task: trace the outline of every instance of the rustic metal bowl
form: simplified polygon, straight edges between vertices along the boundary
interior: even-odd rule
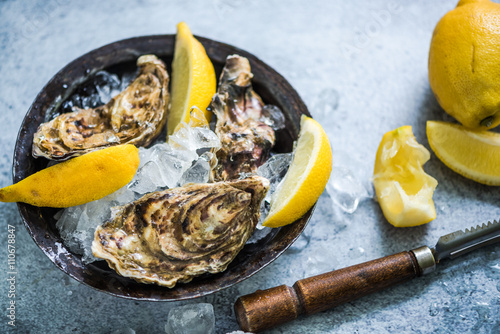
[[[57,267],[78,281],[101,291],[117,296],[134,299],[158,301],[176,301],[203,296],[226,288],[251,276],[273,261],[288,248],[304,229],[312,213],[313,208],[303,217],[292,224],[274,230],[267,236],[254,244],[247,244],[225,271],[218,274],[203,275],[186,284],[180,284],[171,289],[163,287],[138,283],[131,279],[120,276],[103,261],[85,265],[80,255],[74,254],[64,245],[55,225],[54,215],[58,209],[36,207],[19,202],[18,207],[24,224],[35,242]],[[104,46],[88,53],[73,61],[56,74],[39,93],[24,119],[19,133],[15,149],[13,168],[13,180],[17,182],[46,167],[48,161],[42,158],[36,159],[32,157],[32,140],[38,126],[44,121],[46,114],[58,106],[85,83],[86,78],[98,71],[104,69],[114,73],[126,70],[134,71],[136,59],[143,54],[155,54],[161,58],[170,66],[173,58],[175,35],[157,35],[127,39]],[[229,45],[204,38],[196,37],[204,46],[219,76],[227,56],[233,54],[239,54],[249,59],[254,75],[253,84],[256,91],[266,103],[274,104],[282,109],[286,118],[286,128],[277,132],[277,141],[275,151],[280,152],[291,152],[293,141],[298,138],[300,114],[309,115],[307,108],[297,93],[283,77],[252,54]]]

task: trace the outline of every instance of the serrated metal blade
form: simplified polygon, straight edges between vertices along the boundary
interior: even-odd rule
[[[480,226],[472,227],[464,231],[460,230],[440,237],[433,251],[437,262],[445,258],[454,258],[489,244],[500,242],[500,221],[492,221],[494,222],[489,222]]]

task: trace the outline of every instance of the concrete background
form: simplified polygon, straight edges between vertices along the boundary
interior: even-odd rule
[[[315,116],[320,119],[331,139],[337,165],[344,165],[356,170],[362,181],[368,185],[377,147],[384,133],[403,125],[412,125],[417,140],[429,149],[425,133],[425,120],[451,120],[439,107],[429,87],[427,76],[427,55],[433,29],[439,18],[456,5],[456,1],[287,1],[198,0],[194,1],[78,1],[62,0],[16,1],[2,0],[0,9],[0,187],[11,184],[12,157],[17,133],[24,115],[37,94],[51,77],[68,62],[93,49],[114,41],[135,36],[174,33],[176,22],[186,21],[194,33],[239,47],[252,53],[274,68],[294,86]],[[386,222],[377,203],[371,198],[365,199],[353,214],[343,212],[334,206],[326,192],[320,198],[317,209],[300,242],[310,241],[303,249],[296,247],[256,275],[233,287],[207,297],[180,303],[137,302],[113,297],[80,284],[59,271],[33,242],[22,224],[15,204],[0,203],[0,332],[37,333],[109,333],[116,329],[131,328],[138,333],[162,333],[169,310],[172,306],[201,302],[213,303],[215,309],[217,334],[238,330],[232,309],[236,296],[283,284],[292,285],[297,279],[425,245],[433,246],[440,235],[500,217],[500,193],[497,188],[479,185],[452,172],[432,154],[424,169],[440,182],[434,196],[438,219],[425,226],[398,230]],[[439,265],[437,271],[429,275],[322,313],[307,317],[267,332],[275,333],[500,333],[500,244]],[[8,327],[7,224],[15,226],[17,272],[16,281],[16,328]]]

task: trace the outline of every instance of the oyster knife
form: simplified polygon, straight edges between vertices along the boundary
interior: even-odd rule
[[[265,290],[259,290],[251,294],[239,297],[235,304],[235,315],[242,330],[249,332],[258,332],[295,319],[302,314],[311,314],[329,309],[343,303],[352,301],[363,296],[434,271],[437,263],[446,258],[454,258],[484,246],[500,242],[500,222],[495,221],[463,231],[460,230],[440,237],[435,247],[431,248],[424,246],[349,267],[329,272],[297,281],[292,287],[283,285]]]
[[[461,230],[440,237],[433,251],[436,262],[446,258],[451,258],[451,259],[481,247],[487,245],[500,241],[500,221],[493,221],[486,224],[461,231]]]

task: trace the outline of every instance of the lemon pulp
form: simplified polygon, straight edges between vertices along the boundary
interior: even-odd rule
[[[388,132],[383,137],[376,154],[373,181],[376,195],[384,215],[389,223],[397,227],[415,226],[427,223],[437,217],[432,197],[437,184],[436,180],[424,172],[423,164],[429,160],[430,154],[428,150],[417,142],[412,132],[411,126],[404,126]]]

